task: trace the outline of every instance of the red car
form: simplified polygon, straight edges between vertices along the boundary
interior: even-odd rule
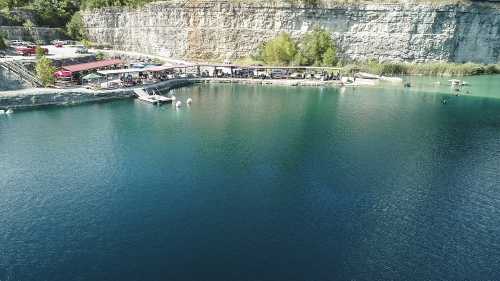
[[[54,76],[56,78],[71,78],[73,74],[71,71],[64,70],[60,70],[56,72],[55,71]]]
[[[19,55],[28,56],[37,54],[36,53],[36,46],[20,46],[16,48],[16,53]],[[44,48],[42,48],[43,51],[45,55],[48,54],[48,49]]]

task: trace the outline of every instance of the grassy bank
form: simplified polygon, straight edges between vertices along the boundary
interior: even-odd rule
[[[369,63],[362,63],[350,64],[343,66],[343,72],[347,74],[357,71],[367,72],[376,74],[389,76],[404,75],[418,75],[441,76],[464,76],[488,74],[500,74],[500,64],[492,64],[488,65],[471,63],[460,64],[456,63],[389,63],[367,62]]]

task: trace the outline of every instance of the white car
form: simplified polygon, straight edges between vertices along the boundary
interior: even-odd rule
[[[77,47],[75,51],[75,53],[82,54],[87,54],[89,52],[87,48],[83,47]]]
[[[21,46],[25,44],[23,41],[17,40],[11,40],[9,43],[10,47],[11,46],[17,47],[15,46]]]
[[[303,79],[304,77],[305,76],[301,73],[294,72],[296,73],[292,73],[290,76],[291,79]]]

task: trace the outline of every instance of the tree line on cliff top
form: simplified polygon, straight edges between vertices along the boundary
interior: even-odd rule
[[[34,16],[34,24],[39,26],[58,27],[64,27],[71,19],[75,13],[82,9],[90,9],[114,6],[128,6],[137,7],[153,1],[151,0],[0,0],[0,12],[3,17],[9,19],[13,22],[17,22],[24,23],[27,19],[20,18],[18,13],[11,13],[12,10],[20,10]]]

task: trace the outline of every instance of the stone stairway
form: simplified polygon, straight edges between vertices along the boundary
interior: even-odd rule
[[[12,72],[16,75],[22,80],[31,85],[34,87],[43,87],[43,83],[32,73],[24,66],[21,64],[15,61],[11,61],[3,60],[5,61],[0,61],[0,67]]]

